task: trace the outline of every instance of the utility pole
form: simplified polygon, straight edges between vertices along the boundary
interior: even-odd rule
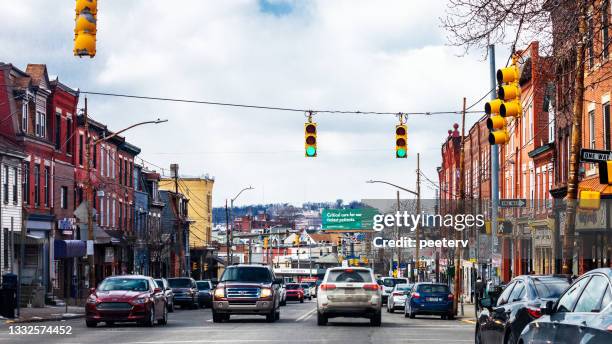
[[[494,239],[498,230],[498,220],[499,186],[499,145],[491,145],[491,198],[492,202],[491,207],[491,263],[489,271],[490,280],[493,278],[493,256],[495,252],[495,243]],[[495,56],[495,46],[492,44],[488,46],[490,76],[491,98],[492,100],[496,99],[496,79]]]
[[[420,153],[417,153],[417,178],[416,183],[417,203],[416,207],[417,217],[421,212],[421,195],[420,188],[421,184],[420,175],[421,175],[420,168]],[[420,282],[420,273],[419,269],[420,255],[419,249],[420,229],[420,224],[417,223],[415,231],[416,237],[416,255],[417,277],[417,282]]]
[[[397,264],[397,272],[401,271],[401,249],[398,247],[396,247]],[[399,242],[400,236],[400,227],[396,221],[395,226],[396,237],[395,238],[397,242]],[[400,210],[400,194],[399,190],[396,191],[397,205],[397,211],[399,214]]]
[[[462,215],[465,211],[465,169],[464,171],[465,163],[465,126],[466,104],[466,99],[464,96],[463,100],[462,123],[462,130],[460,140],[460,150],[459,179],[459,191],[460,195],[459,204],[459,210]],[[455,296],[453,300],[454,314],[457,314],[458,300],[461,294],[462,280],[461,266],[463,250],[457,247],[455,249],[455,273],[454,284]],[[455,229],[455,239],[464,238],[463,231],[460,232]]]
[[[226,266],[227,267],[231,265],[231,261],[230,250],[231,242],[230,237],[231,235],[229,225],[229,216],[227,200],[226,198],[225,204],[226,224],[226,252],[227,256],[226,261],[227,261]]]
[[[90,279],[89,288],[96,288],[95,264],[94,257],[94,230],[93,225],[92,202],[92,183],[91,178],[90,143],[88,116],[88,101],[86,96],[84,102],[84,112],[85,142],[86,140],[85,155],[86,181],[85,185],[86,191],[87,218],[88,238],[88,246],[91,245],[92,251],[88,255],[89,275]]]
[[[22,206],[22,223],[20,239],[20,259],[18,269],[18,274],[17,297],[17,317],[20,318],[20,303],[22,288],[22,283],[23,269],[25,258],[25,238],[27,234],[27,212],[25,206]],[[26,192],[30,192],[27,189]]]

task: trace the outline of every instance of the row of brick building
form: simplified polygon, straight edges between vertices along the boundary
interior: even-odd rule
[[[0,268],[2,272],[21,273],[20,280],[24,290],[22,302],[35,303],[31,298],[35,290],[43,290],[48,295],[77,298],[88,286],[87,245],[86,187],[87,142],[105,138],[101,143],[90,146],[91,171],[90,176],[93,188],[95,276],[98,281],[109,275],[136,272],[159,276],[173,276],[189,273],[189,226],[195,222],[188,213],[190,198],[198,197],[198,202],[211,203],[212,180],[196,178],[206,184],[211,184],[206,188],[207,194],[185,196],[191,190],[160,190],[161,175],[136,163],[135,159],[141,150],[121,136],[115,135],[104,124],[89,118],[87,133],[83,114],[78,110],[79,92],[56,79],[50,81],[45,64],[29,64],[24,71],[10,64],[0,63],[0,168],[1,172],[0,231]],[[210,243],[209,235],[198,235],[197,244],[200,249]],[[205,217],[210,221],[211,213],[209,204]]]

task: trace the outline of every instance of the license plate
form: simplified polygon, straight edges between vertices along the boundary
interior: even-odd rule
[[[345,294],[355,294],[355,290],[353,289],[345,289]]]
[[[430,297],[426,298],[426,301],[431,302],[437,302],[441,301],[440,298]]]

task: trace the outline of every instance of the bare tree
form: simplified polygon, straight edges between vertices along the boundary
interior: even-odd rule
[[[557,90],[558,121],[571,127],[569,170],[567,185],[567,217],[563,241],[563,273],[571,273],[574,250],[574,243],[576,212],[576,201],[578,194],[579,153],[582,145],[582,119],[585,88],[594,87],[610,78],[612,74],[608,68],[593,78],[588,78],[585,86],[585,74],[592,66],[594,59],[607,58],[608,46],[604,44],[604,48],[598,55],[593,48],[593,42],[603,35],[607,38],[609,18],[609,0],[449,0],[445,17],[441,19],[443,27],[449,32],[449,42],[453,45],[463,47],[465,52],[475,49],[482,49],[491,44],[509,45],[514,54],[518,46],[526,45],[532,41],[539,41],[542,53],[550,56],[556,76]]]

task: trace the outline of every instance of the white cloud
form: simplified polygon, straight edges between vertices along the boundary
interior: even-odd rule
[[[94,60],[72,58],[73,3],[60,5],[43,0],[23,2],[0,0],[3,10],[0,15],[4,30],[0,35],[0,45],[7,47],[3,59],[23,68],[28,63],[47,63],[51,74],[58,74],[62,81],[81,89],[146,95],[304,108],[391,111],[431,111],[460,109],[463,95],[471,100],[479,98],[488,88],[487,63],[480,60],[481,56],[458,58],[454,49],[445,46],[438,19],[444,1],[390,1],[385,3],[366,1],[319,1],[297,2],[292,12],[279,16],[262,13],[257,1],[182,1],[172,5],[167,1],[100,1],[97,54]],[[315,159],[303,158],[303,114],[163,102],[151,102],[91,96],[89,104],[93,116],[115,129],[135,121],[160,117],[170,119],[165,125],[138,128],[128,134],[128,140],[142,148],[142,158],[164,166],[177,161],[183,172],[193,175],[209,173],[217,178],[213,199],[217,205],[245,185],[253,185],[258,190],[241,196],[240,203],[375,198],[394,197],[394,190],[363,182],[375,177],[412,188],[415,184],[416,152],[422,152],[422,170],[437,181],[436,168],[440,160],[440,146],[453,122],[459,122],[459,116],[409,116],[409,159],[394,159],[393,132],[396,119],[392,116],[358,115],[319,115],[314,118],[319,124],[319,156]],[[433,197],[433,191],[423,188],[427,195]]]

